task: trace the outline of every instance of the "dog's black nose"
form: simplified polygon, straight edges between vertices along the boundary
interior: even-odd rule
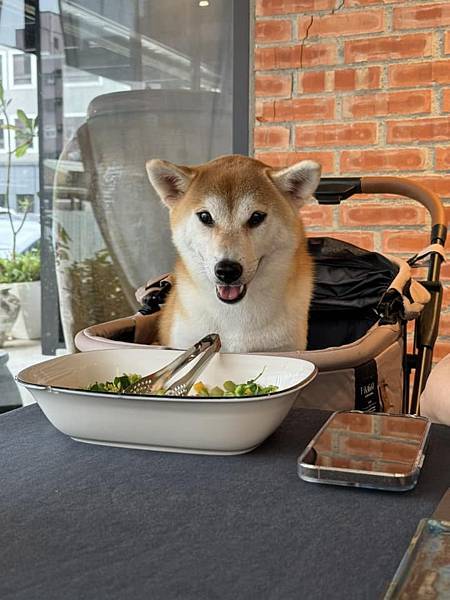
[[[223,260],[218,262],[215,266],[215,274],[217,278],[221,281],[226,284],[231,284],[235,282],[239,279],[242,274],[243,270],[241,265],[237,262],[229,260]]]

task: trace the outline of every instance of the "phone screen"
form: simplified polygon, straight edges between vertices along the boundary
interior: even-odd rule
[[[424,418],[405,415],[372,414],[349,411],[335,413],[309,446],[301,458],[302,465],[311,465],[329,472],[334,469],[342,470],[361,471],[373,474],[394,474],[398,476],[407,476],[420,467],[420,461],[429,428],[429,421]]]

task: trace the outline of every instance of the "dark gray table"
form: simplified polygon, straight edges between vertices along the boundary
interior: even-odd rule
[[[415,491],[401,494],[302,483],[296,473],[296,458],[327,417],[326,412],[298,410],[291,413],[276,433],[253,453],[235,457],[211,457],[126,450],[76,443],[54,429],[35,405],[0,416],[0,596],[1,600],[164,599],[358,599],[380,598],[407,547],[420,518],[430,516],[450,483],[450,428],[434,425],[422,476]]]

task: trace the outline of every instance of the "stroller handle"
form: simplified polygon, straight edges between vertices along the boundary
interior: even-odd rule
[[[432,222],[431,241],[435,243],[445,244],[447,231],[447,221],[444,207],[439,196],[425,186],[414,180],[407,178],[391,176],[366,176],[364,177],[338,177],[322,178],[314,195],[320,204],[338,204],[342,201],[354,195],[363,193],[367,194],[380,193],[395,194],[410,198],[422,204],[430,213]]]

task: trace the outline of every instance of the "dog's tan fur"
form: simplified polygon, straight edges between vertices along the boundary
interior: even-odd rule
[[[170,207],[170,219],[173,236],[179,255],[174,271],[175,282],[163,310],[159,337],[162,344],[179,347],[187,346],[205,334],[215,331],[221,335],[223,349],[227,351],[260,351],[305,349],[307,339],[307,319],[313,284],[312,262],[307,250],[303,227],[298,211],[301,202],[315,191],[321,168],[314,163],[301,163],[288,169],[274,169],[254,159],[233,155],[219,158],[197,167],[176,166],[165,161],[153,160],[147,163],[149,178],[163,200]],[[226,305],[213,295],[214,282],[200,276],[201,269],[210,274],[209,264],[223,257],[242,258],[245,273],[249,271],[247,294],[238,304]],[[248,204],[249,209],[267,213],[265,228],[249,229],[238,215]],[[204,231],[196,216],[210,202],[220,214],[214,226]]]

